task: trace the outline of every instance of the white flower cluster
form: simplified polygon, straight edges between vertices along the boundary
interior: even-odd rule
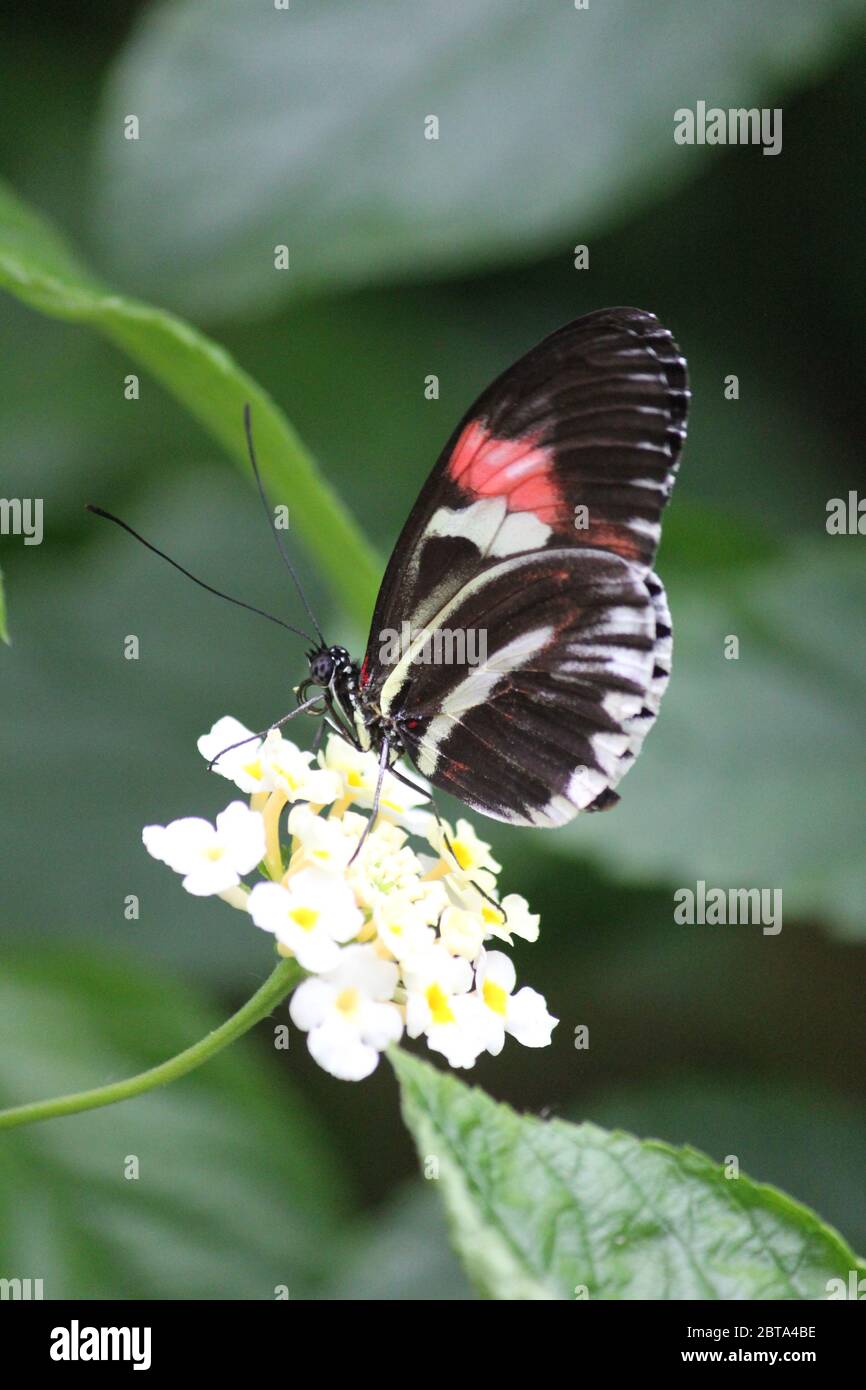
[[[196,817],[144,829],[143,838],[149,853],[183,875],[183,886],[194,895],[216,895],[249,913],[256,926],[274,935],[279,954],[295,957],[307,975],[291,998],[290,1017],[308,1036],[309,1051],[321,1066],[339,1079],[358,1080],[374,1071],[381,1051],[404,1034],[422,1036],[455,1067],[471,1067],[482,1052],[500,1053],[507,1032],[528,1047],[548,1046],[555,1023],[541,994],[526,986],[515,992],[515,970],[509,957],[491,945],[538,938],[538,918],[518,894],[498,900],[496,876],[500,868],[468,822],[461,819],[453,829],[422,808],[428,799],[386,772],[377,820],[356,856],[373,801],[378,772],[377,756],[361,753],[334,735],[317,761],[273,730],[262,740],[228,716],[197,742],[206,760],[244,739],[213,767],[251,798],[248,804],[237,799],[216,817],[216,826]],[[286,808],[290,844],[281,844],[281,824]],[[242,880],[258,869],[260,877],[251,889]]]

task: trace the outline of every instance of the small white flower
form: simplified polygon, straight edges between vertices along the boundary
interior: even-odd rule
[[[142,834],[144,845],[150,854],[184,876],[183,887],[197,897],[221,893],[238,885],[243,875],[252,871],[265,855],[265,835],[262,817],[242,802],[236,800],[216,817],[216,826],[201,818],[189,817],[176,820],[164,827],[156,825],[144,827]]]
[[[436,818],[433,812],[429,809],[430,799],[426,793],[408,787],[391,774],[386,772],[379,804],[379,814],[384,818],[404,827],[413,835],[426,838]]]
[[[481,951],[485,935],[485,927],[479,914],[473,911],[450,905],[443,911],[439,925],[439,930],[442,941],[451,954],[474,961]]]
[[[448,865],[453,876],[459,882],[474,880],[487,890],[488,883],[487,874],[494,875],[502,868],[492,857],[489,844],[480,840],[471,824],[464,819],[459,819],[455,831],[446,822],[434,823],[427,836],[428,842]]]
[[[311,766],[313,755],[300,749],[276,729],[270,729],[264,739],[259,738],[233,717],[226,716],[215,723],[210,732],[198,739],[199,752],[210,762],[219,754],[223,754],[214,764],[214,771],[234,782],[245,793],[282,791],[293,801],[306,801],[321,805],[329,804],[341,794],[341,780],[336,774],[325,772],[317,766]]]
[[[541,1047],[550,1045],[552,1031],[558,1021],[549,1014],[543,995],[525,985],[515,995],[516,971],[510,958],[498,951],[483,952],[476,969],[476,997],[483,1007],[486,1036],[486,1050],[496,1056],[502,1051],[506,1031],[523,1045],[530,1047]]]
[[[351,891],[343,880],[322,870],[310,868],[300,870],[289,878],[287,886],[272,882],[256,884],[248,899],[248,909],[256,925],[272,933],[282,945],[292,951],[303,968],[316,973],[335,969],[340,957],[339,943],[344,943],[355,937],[363,924],[363,916],[357,907]]]
[[[340,779],[333,773],[311,765],[314,755],[300,749],[280,734],[278,730],[273,729],[268,733],[261,750],[261,755],[274,789],[283,791],[292,801],[305,801],[320,805],[330,804],[340,796],[341,788]]]
[[[373,922],[376,928],[378,941],[399,961],[406,961],[429,950],[434,941],[434,931],[428,923],[428,917],[423,903],[400,894],[382,897],[375,905],[373,911]]]
[[[451,1067],[467,1069],[473,1066],[485,1048],[485,1023],[483,1006],[474,994],[454,996],[450,1002],[451,1019],[443,1024],[433,1023],[426,1031],[427,1042],[430,1049],[442,1053]]]
[[[378,775],[378,759],[375,754],[358,750],[342,738],[332,735],[328,740],[326,749],[319,754],[320,765],[338,775],[343,784],[344,795],[361,805],[371,806]]]
[[[351,945],[342,950],[336,967],[325,974],[304,981],[295,992],[290,1003],[290,1014],[297,1027],[308,1033],[308,1049],[319,1065],[338,1079],[359,1080],[369,1075],[377,1065],[380,1051],[401,1037],[403,1026],[399,1010],[391,1001],[398,982],[398,967],[391,962],[382,960],[371,945]]]
[[[531,913],[526,899],[517,894],[506,895],[498,905],[486,898],[471,885],[461,885],[458,897],[461,906],[478,914],[483,925],[486,938],[493,937],[511,944],[514,936],[530,942],[536,941],[539,936],[540,915]]]
[[[407,1034],[413,1038],[425,1033],[430,1048],[443,1054],[453,1067],[471,1067],[485,1047],[485,1020],[478,1000],[469,996],[473,978],[472,968],[467,960],[451,955],[441,943],[437,943],[420,956],[412,959],[404,970],[404,979],[407,992],[406,1007]]]
[[[209,763],[226,749],[231,749],[214,763],[213,771],[234,782],[239,789],[248,794],[273,790],[266,766],[260,755],[262,741],[236,719],[227,715],[216,722],[208,734],[201,736],[197,742],[198,751]],[[231,747],[240,742],[240,747]]]
[[[540,914],[531,913],[527,900],[519,894],[508,894],[501,901],[501,906],[505,914],[506,920],[501,926],[490,926],[491,934],[501,937],[510,944],[512,937],[516,936],[530,943],[537,941],[539,937]]]
[[[289,831],[298,842],[305,858],[311,865],[342,876],[358,843],[359,835],[352,827],[346,826],[343,820],[329,819],[317,814],[305,802],[292,807],[288,821]]]
[[[419,907],[423,909],[426,921],[430,924],[436,924],[451,901],[445,883],[441,878],[425,882],[422,876],[417,887],[417,899]]]
[[[322,766],[339,775],[343,784],[345,795],[358,805],[367,808],[372,808],[379,774],[379,761],[376,753],[360,751],[341,738],[331,735],[324,753],[319,755]],[[425,836],[436,819],[428,808],[431,800],[425,789],[409,787],[387,770],[382,783],[379,802],[379,812],[382,817],[403,826],[414,834]],[[421,781],[415,773],[414,780]]]
[[[413,849],[406,842],[408,837],[405,831],[386,822],[380,822],[368,835],[358,857],[347,871],[349,880],[363,906],[372,908],[384,897],[393,894],[416,897],[421,893],[420,880],[421,864]],[[367,823],[366,818],[350,812],[342,817],[350,834],[359,824],[362,829]]]

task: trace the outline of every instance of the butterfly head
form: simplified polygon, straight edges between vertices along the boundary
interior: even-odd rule
[[[331,646],[312,650],[307,653],[309,664],[309,678],[312,683],[324,687],[330,687],[335,677],[351,665],[351,659],[346,648],[335,646]]]

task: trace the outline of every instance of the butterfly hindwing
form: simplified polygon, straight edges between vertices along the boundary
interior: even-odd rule
[[[581,549],[561,549],[505,559],[461,590],[439,624],[422,633],[382,686],[382,712],[406,715],[402,736],[409,756],[432,782],[487,815],[515,823],[557,826],[582,809],[601,808],[630,764],[652,719],[651,692],[661,673],[656,653],[666,640],[645,578],[619,557]]]

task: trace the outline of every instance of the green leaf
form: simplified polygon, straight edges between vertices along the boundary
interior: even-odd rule
[[[276,1286],[286,1284],[292,1297],[309,1297],[329,1271],[329,1243],[343,1222],[346,1204],[342,1176],[323,1137],[299,1098],[274,1085],[274,1067],[291,1065],[285,1052],[255,1048],[245,1040],[178,1083],[102,1111],[40,1123],[5,1135],[0,1146],[0,1269],[43,1279],[45,1298],[273,1298]],[[55,952],[5,961],[0,987],[0,1089],[4,1105],[122,1078],[177,1053],[224,1018],[169,981],[142,969]],[[256,1030],[262,1041],[273,1040],[272,1025],[288,1020],[284,1009]]]
[[[50,316],[91,325],[154,375],[194,415],[247,473],[249,467],[242,421],[243,403],[251,403],[258,456],[276,502],[289,506],[291,521],[309,546],[348,612],[363,622],[371,609],[380,567],[340,501],[323,478],[287,419],[269,396],[218,345],[172,314],[114,293],[101,286],[79,263],[57,234],[10,192],[0,185],[0,284],[27,304]]]
[[[181,0],[145,11],[109,82],[98,145],[100,180],[93,228],[126,278],[202,316],[270,308],[283,297],[339,284],[424,277],[530,258],[553,248],[570,263],[573,247],[642,202],[695,175],[716,151],[674,143],[674,111],[702,94],[720,106],[747,107],[780,98],[821,71],[850,36],[861,8],[851,0],[733,0],[710,8],[678,0],[656,0],[650,7],[612,0],[580,12],[570,3],[528,6],[521,0],[477,0],[416,6],[410,24],[397,18],[390,0],[331,0],[328,4],[242,7],[233,0]],[[274,270],[274,247],[289,246],[290,269]],[[140,117],[140,139],[123,138],[128,112]],[[429,114],[439,119],[439,140],[424,138]]]
[[[4,584],[3,579],[2,572],[0,572],[0,638],[6,645],[10,645],[11,641],[8,630]]]
[[[592,1095],[588,1112],[595,1123],[650,1134],[674,1144],[689,1142],[721,1162],[733,1153],[744,1168],[791,1192],[845,1231],[856,1248],[866,1248],[866,1192],[862,1176],[866,1170],[866,1109],[854,1080],[851,1095],[837,1092],[826,1075],[821,1084],[789,1080],[780,1075],[733,1076],[709,1070],[686,1071],[629,1081]],[[769,1031],[778,1036],[768,1019]]]
[[[481,1294],[504,1300],[593,1298],[616,1299],[811,1299],[827,1297],[827,1281],[864,1269],[841,1237],[807,1209],[779,1191],[746,1178],[726,1179],[722,1168],[697,1151],[581,1124],[523,1116],[401,1050],[392,1049],[392,1061],[401,1086],[403,1113],[424,1164],[438,1160],[440,1183],[456,1247]]]
[[[861,637],[863,600],[862,561],[856,546],[843,537],[824,536],[820,542],[800,543],[767,564],[738,565],[724,572],[702,573],[700,562],[670,566],[666,547],[657,568],[668,584],[674,630],[674,672],[657,721],[636,767],[621,786],[622,802],[609,816],[579,817],[564,834],[550,837],[553,851],[589,853],[631,881],[694,885],[699,878],[711,886],[781,888],[784,914],[813,915],[854,937],[866,929],[866,867],[862,854],[860,786],[851,769],[852,749],[862,747],[866,731],[866,665]],[[725,640],[730,634],[739,637],[739,658],[725,659]],[[708,549],[715,550],[726,527],[717,520],[718,535],[708,537]],[[760,931],[760,927],[730,927],[717,930]],[[743,540],[735,534],[733,554],[738,555]]]

